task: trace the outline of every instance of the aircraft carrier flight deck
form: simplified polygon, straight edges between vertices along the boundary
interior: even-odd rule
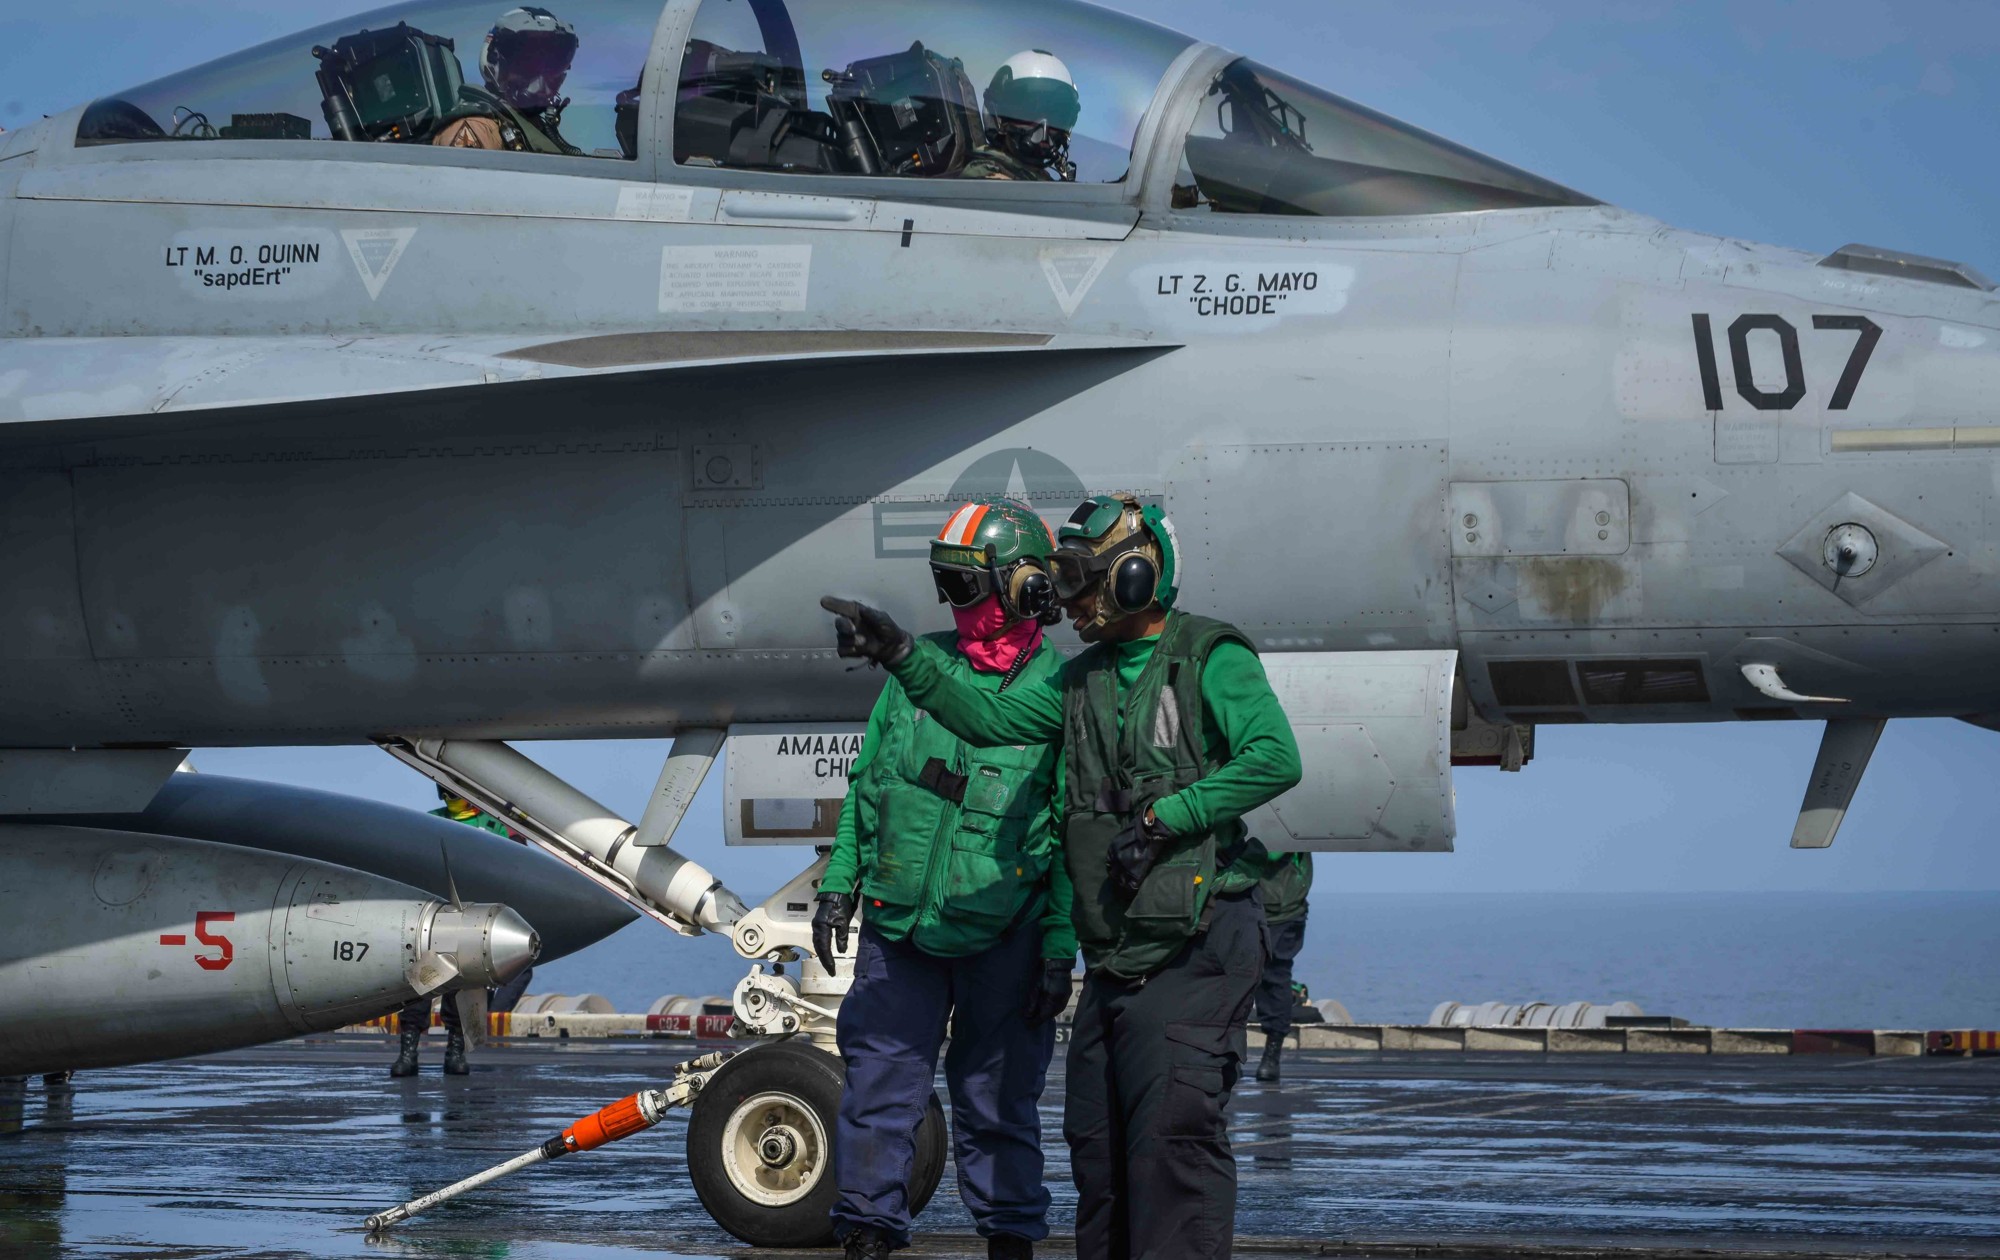
[[[2000,1256],[2000,1059],[1301,1053],[1289,1055],[1282,1084],[1240,1083],[1231,1113],[1241,1181],[1237,1250],[1258,1255],[1491,1256]],[[524,1171],[371,1239],[360,1226],[365,1216],[523,1151],[609,1101],[659,1082],[691,1049],[684,1043],[509,1045],[478,1049],[471,1077],[442,1078],[432,1056],[414,1081],[387,1080],[382,1042],[348,1038],[81,1074],[69,1100],[31,1081],[23,1094],[0,1094],[0,1256],[167,1256],[172,1257],[483,1256],[546,1260],[651,1254],[717,1256],[750,1254],[709,1220],[687,1180],[684,1110],[626,1143]],[[1061,1055],[1042,1105],[1055,1233],[1042,1250],[1066,1254],[1074,1197],[1060,1131]],[[917,1255],[983,1255],[948,1175],[918,1224]]]

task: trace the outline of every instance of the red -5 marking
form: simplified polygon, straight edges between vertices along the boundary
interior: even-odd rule
[[[197,956],[195,962],[201,968],[212,971],[226,969],[233,960],[233,945],[227,937],[208,931],[211,924],[233,922],[234,912],[202,911],[196,913],[195,934],[196,940],[203,945],[217,948],[220,952],[215,956]],[[163,946],[184,946],[187,942],[186,934],[160,934],[159,944]]]

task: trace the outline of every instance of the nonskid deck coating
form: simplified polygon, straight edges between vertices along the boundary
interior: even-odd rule
[[[1242,1082],[1231,1113],[1240,1172],[1239,1249],[1265,1254],[1602,1255],[1631,1251],[2000,1256],[2000,1060],[1845,1058],[1393,1055],[1290,1053],[1281,1086]],[[279,1256],[482,1256],[521,1260],[744,1253],[702,1210],[686,1177],[683,1117],[612,1147],[523,1172],[371,1240],[359,1228],[363,1216],[518,1153],[607,1102],[654,1083],[691,1048],[671,1042],[491,1048],[477,1052],[472,1077],[441,1078],[433,1045],[415,1081],[388,1080],[384,1042],[287,1046],[80,1075],[73,1100],[49,1099],[36,1081],[18,1101],[1,1094],[0,1256],[274,1257]],[[984,1255],[949,1182],[919,1222],[920,1253]],[[1061,1056],[1042,1109],[1058,1250],[1075,1205],[1060,1130]]]

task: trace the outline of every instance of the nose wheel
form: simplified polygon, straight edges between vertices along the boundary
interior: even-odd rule
[[[782,1041],[736,1054],[715,1071],[693,1103],[688,1129],[688,1163],[692,1181],[703,1205],[726,1231],[751,1246],[794,1248],[828,1246],[834,1241],[828,1214],[836,1195],[832,1145],[844,1076],[841,1059],[804,1041]],[[934,1093],[918,1130],[909,1196],[913,1215],[928,1203],[940,1183],[947,1151],[943,1108]]]

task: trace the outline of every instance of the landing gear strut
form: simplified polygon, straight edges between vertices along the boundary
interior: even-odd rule
[[[729,932],[736,952],[754,965],[734,993],[735,1037],[751,1046],[717,1065],[707,1058],[684,1066],[673,1086],[612,1105],[645,1121],[596,1126],[612,1139],[654,1124],[665,1107],[689,1104],[688,1164],[700,1200],[725,1231],[756,1247],[815,1247],[834,1241],[828,1214],[836,1195],[832,1151],[845,1070],[834,1048],[838,1009],[851,981],[860,919],[831,975],[811,950],[811,909],[827,860],[822,856],[752,910],[706,870],[668,847],[675,829],[721,740],[683,737],[662,773],[654,800],[639,824],[630,824],[506,745],[485,741],[383,740],[385,750],[519,831],[527,840],[678,933]],[[908,1196],[912,1215],[927,1205],[941,1181],[948,1143],[942,1105],[933,1092],[918,1131]],[[558,1142],[371,1220],[378,1229],[486,1181],[560,1153]]]

